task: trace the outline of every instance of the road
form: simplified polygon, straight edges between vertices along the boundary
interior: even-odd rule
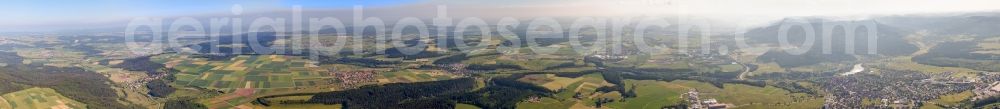
[[[740,63],[741,66],[743,66],[744,71],[739,74],[738,79],[739,80],[745,80],[745,76],[749,73],[751,72],[749,71],[750,69],[746,64]]]

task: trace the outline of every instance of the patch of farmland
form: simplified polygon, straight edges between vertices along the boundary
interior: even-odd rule
[[[60,94],[54,90],[49,88],[32,88],[14,92],[5,94],[0,97],[0,109],[86,109],[86,104],[70,99]]]
[[[392,71],[386,72],[382,72],[376,77],[378,82],[382,84],[389,83],[402,83],[419,82],[434,81],[451,79],[459,77],[456,75],[450,74],[445,71],[437,70],[423,70],[406,69],[402,70]]]
[[[247,88],[258,89],[283,89],[309,87],[324,85],[330,85],[336,82],[334,78],[326,69],[313,65],[317,63],[300,57],[279,55],[242,55],[223,61],[212,61],[202,58],[189,58],[183,55],[161,55],[153,59],[157,62],[163,62],[168,66],[181,72],[173,75],[177,78],[172,84],[222,90],[230,90]],[[169,58],[172,61],[161,61]]]

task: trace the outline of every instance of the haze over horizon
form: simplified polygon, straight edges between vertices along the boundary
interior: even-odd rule
[[[392,109],[947,109],[1000,109],[1000,30],[1000,0],[570,0],[205,0],[93,0],[0,1],[5,17],[0,17],[0,109]]]
[[[243,7],[243,16],[251,16],[265,14],[286,12],[294,6],[301,6],[303,10],[318,13],[333,13],[338,16],[317,16],[321,17],[343,17],[342,12],[350,12],[354,6],[361,6],[366,10],[386,10],[374,12],[366,12],[366,17],[410,17],[427,18],[432,17],[437,13],[432,9],[438,6],[448,6],[449,17],[457,18],[468,17],[477,17],[486,19],[504,17],[602,17],[613,16],[617,17],[630,16],[681,16],[705,18],[729,24],[760,24],[788,17],[809,16],[826,16],[853,19],[884,15],[929,14],[976,12],[990,12],[1000,9],[997,5],[1000,1],[984,0],[969,0],[961,2],[940,2],[933,0],[823,0],[801,1],[774,0],[752,1],[698,0],[629,0],[623,1],[601,0],[559,0],[543,1],[521,0],[504,1],[464,0],[374,0],[322,1],[296,0],[289,1],[275,0],[253,1],[239,1],[233,0],[211,1],[180,0],[172,1],[115,1],[111,0],[89,1],[66,0],[58,2],[42,2],[14,1],[0,5],[0,10],[8,10],[7,16],[0,19],[0,32],[41,32],[65,30],[81,30],[124,26],[130,19],[138,17],[155,17],[166,18],[216,16],[231,16],[230,10],[236,5]],[[391,14],[381,14],[377,12],[400,12]],[[564,11],[576,11],[579,13],[568,13]],[[289,17],[287,16],[269,16],[273,17]]]

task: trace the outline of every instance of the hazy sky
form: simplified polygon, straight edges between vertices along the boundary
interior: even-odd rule
[[[0,2],[0,8],[5,16],[0,18],[0,31],[29,31],[67,25],[94,25],[126,20],[137,17],[167,17],[223,14],[227,14],[232,6],[237,4],[244,7],[245,13],[266,12],[289,9],[293,6],[301,6],[308,10],[347,10],[354,6],[364,6],[368,9],[389,8],[402,12],[421,14],[434,14],[434,11],[407,12],[407,7],[445,5],[453,12],[467,16],[495,17],[500,16],[628,16],[651,15],[685,15],[727,19],[733,22],[758,22],[793,16],[832,16],[861,17],[872,15],[927,13],[969,12],[992,11],[1000,9],[1000,0],[319,0],[313,1],[297,0],[165,0],[18,0]]]

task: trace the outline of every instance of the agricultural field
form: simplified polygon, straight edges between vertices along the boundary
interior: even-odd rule
[[[332,64],[317,66],[316,62],[299,57],[278,55],[241,55],[233,57],[228,60],[209,60],[205,58],[195,58],[190,55],[174,54],[163,54],[152,57],[151,61],[164,64],[170,68],[176,69],[180,72],[173,75],[177,78],[171,84],[177,86],[197,87],[225,92],[217,96],[204,97],[196,101],[209,107],[218,108],[238,107],[259,97],[270,95],[323,92],[341,90],[347,87],[369,84],[377,84],[434,81],[457,78],[459,76],[439,70],[393,69],[378,69],[358,70],[367,69],[348,65]]]
[[[972,53],[980,53],[987,54],[1000,55],[1000,38],[995,37],[993,38],[989,38],[978,42],[976,50]]]
[[[846,68],[851,65],[847,64],[831,62],[823,62],[825,63],[820,63],[812,65],[802,66],[788,68],[789,71],[794,72],[818,72],[829,71],[833,71],[840,68]]]
[[[204,58],[191,58],[183,55],[169,54],[157,56],[153,58],[153,62],[161,62],[170,67],[180,71],[180,73],[174,75],[176,79],[173,84],[198,87],[211,89],[228,90],[248,88],[251,89],[274,89],[285,88],[308,87],[331,84],[335,82],[331,74],[327,73],[327,69],[315,66],[315,62],[291,56],[271,55],[242,55],[234,57],[229,60],[217,61],[209,61]]]
[[[572,78],[563,77],[559,77],[553,74],[534,74],[530,75],[526,75],[525,77],[518,79],[518,81],[535,84],[544,87],[553,91],[556,91],[560,89],[579,90],[581,89],[576,89],[576,87],[585,86],[582,90],[586,90],[588,89],[592,90],[598,87],[603,86],[607,86],[614,85],[604,81],[602,77],[598,74],[589,74],[582,77]]]
[[[337,104],[332,105],[320,104],[283,104],[280,102],[287,101],[307,101],[313,96],[309,95],[304,95],[302,96],[285,96],[281,97],[267,98],[266,100],[271,102],[270,106],[265,106],[257,104],[250,103],[246,103],[235,107],[239,108],[248,109],[341,109],[343,105]]]
[[[671,105],[675,105],[682,102],[683,98],[680,98],[683,93],[685,93],[688,87],[675,84],[665,84],[664,82],[656,81],[644,81],[626,80],[627,87],[635,87],[636,98],[631,98],[625,99],[624,102],[611,102],[606,105],[611,108],[622,109],[644,109],[659,108],[665,106]]]
[[[386,72],[381,72],[376,78],[379,84],[394,83],[400,83],[423,82],[430,81],[445,80],[455,78],[459,77],[459,76],[452,74],[446,72],[441,70],[425,70],[403,69],[398,70]]]
[[[473,105],[465,104],[457,103],[455,109],[482,109],[478,107]]]
[[[877,62],[875,65],[883,66],[887,69],[904,70],[911,70],[929,74],[933,74],[945,72],[959,72],[955,74],[971,74],[971,72],[983,72],[976,70],[967,68],[957,67],[946,67],[927,65],[918,63],[911,60],[912,56],[901,56],[897,57],[883,60],[881,62]],[[956,77],[963,75],[955,75]]]
[[[591,74],[575,78],[558,77],[551,74],[535,74],[533,75],[527,75],[517,81],[525,82],[541,86],[558,91],[553,97],[542,97],[536,102],[522,102],[518,104],[518,108],[533,109],[554,109],[577,108],[596,108],[594,103],[596,99],[605,98],[614,100],[613,102],[607,103],[601,108],[632,109],[637,109],[660,108],[664,106],[677,105],[685,102],[681,96],[690,89],[697,89],[701,94],[702,99],[716,99],[723,103],[731,104],[737,108],[748,108],[753,109],[778,107],[785,108],[819,108],[823,103],[823,99],[802,93],[792,93],[783,89],[769,86],[765,87],[760,87],[737,84],[724,84],[724,88],[719,88],[707,83],[694,81],[680,80],[670,82],[646,80],[626,80],[624,84],[626,88],[636,87],[634,90],[637,96],[633,98],[622,98],[621,92],[614,91],[605,93],[597,92],[596,89],[602,86],[609,86],[613,85],[604,81],[602,76],[598,74]],[[579,93],[583,95],[581,99],[574,98],[575,93]]]
[[[528,70],[539,71],[544,70],[547,68],[555,66],[564,63],[574,62],[574,60],[568,60],[548,59],[530,59],[528,60],[498,60],[495,62],[499,63],[502,63],[521,66],[523,68]]]
[[[553,109],[576,108],[590,108],[594,107],[593,101],[600,98],[607,98],[616,99],[621,97],[610,96],[613,94],[596,92],[596,89],[604,86],[613,86],[613,84],[607,83],[600,74],[594,73],[596,74],[590,74],[575,78],[558,77],[552,74],[539,74],[527,75],[517,81],[521,81],[545,87],[550,90],[557,91],[553,97],[542,97],[539,102],[524,102],[518,103],[518,108],[535,109]],[[574,98],[576,93],[580,93],[582,96],[580,99]]]
[[[236,106],[236,108],[243,109],[342,109],[343,107],[344,106],[338,104],[334,105],[316,104],[285,104],[266,106],[249,104],[248,102],[248,104],[240,105],[241,106]]]
[[[777,63],[773,62],[769,62],[771,63],[754,63],[759,67],[755,70],[750,72],[749,76],[764,74],[770,73],[781,72],[786,72],[786,70],[785,69],[780,67]]]
[[[205,97],[199,97],[198,103],[204,104],[208,107],[213,108],[224,108],[235,107],[253,100],[258,97],[269,95],[310,92],[320,92],[337,90],[340,82],[328,68],[323,68],[316,66],[316,62],[299,57],[279,55],[241,55],[233,57],[228,60],[209,60],[205,58],[188,57],[192,55],[172,54],[163,54],[152,57],[151,61],[163,64],[180,72],[172,75],[176,78],[170,85],[204,88],[224,92],[217,96]]]
[[[693,88],[699,90],[702,94],[703,99],[709,98],[718,99],[720,102],[733,104],[737,108],[748,108],[752,109],[763,108],[772,108],[776,107],[785,108],[819,108],[823,102],[823,98],[813,97],[799,93],[790,93],[783,89],[772,87],[759,87],[736,84],[725,84],[725,88],[718,88],[707,83],[692,81],[680,80],[672,82],[668,82],[647,80],[626,80],[625,82],[627,89],[634,86],[637,97],[621,99],[621,93],[616,91],[606,93],[594,92],[595,87],[584,85],[597,81],[602,81],[599,75],[587,75],[579,78],[585,78],[570,85],[565,89],[572,89],[556,93],[554,97],[541,97],[538,103],[532,102],[522,102],[518,104],[518,108],[533,109],[555,109],[578,108],[595,108],[594,100],[598,98],[606,98],[615,100],[606,104],[602,108],[633,109],[639,109],[658,108],[671,105],[676,105],[684,102],[681,95]],[[583,99],[573,98],[573,94],[578,92],[584,95]],[[537,80],[532,83],[550,81],[545,83],[552,83],[556,79],[546,80]],[[527,78],[537,78],[545,76],[537,76],[535,77],[524,77]]]
[[[134,48],[129,48],[126,44],[118,43],[87,43],[83,45],[89,46],[96,50],[101,51],[99,55],[103,58],[114,59],[125,59],[130,57],[141,56],[145,54],[143,53],[151,53],[149,52],[142,52],[147,50],[143,49],[139,49],[138,47]],[[160,46],[158,45],[150,45],[153,46]]]
[[[22,64],[40,64],[49,66],[62,67],[69,67],[75,64],[79,64],[84,61],[85,53],[73,51],[69,49],[55,48],[56,49],[37,48],[25,48],[23,49],[15,49],[15,52],[20,56],[24,58]]]
[[[32,88],[14,92],[5,94],[0,97],[0,109],[84,109],[87,107],[86,104],[70,99],[60,94],[54,90],[49,88]]]

